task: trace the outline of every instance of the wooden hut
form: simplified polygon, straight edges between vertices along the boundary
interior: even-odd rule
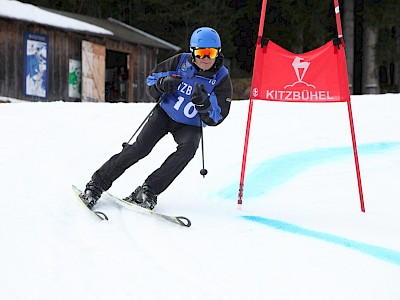
[[[151,101],[145,94],[146,77],[157,62],[157,55],[159,50],[171,51],[171,54],[178,52],[180,48],[165,41],[114,19],[101,19],[37,7],[16,1],[5,1],[14,7],[9,9],[2,7],[0,14],[0,96],[31,101],[57,101],[146,102]],[[57,21],[51,21],[53,17]]]

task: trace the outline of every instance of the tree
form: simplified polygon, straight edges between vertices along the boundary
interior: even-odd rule
[[[375,46],[375,50],[376,74],[379,74],[381,92],[390,91],[392,92],[399,91],[400,81],[400,18],[398,17],[400,14],[400,6],[397,0],[365,0],[365,23],[369,28],[373,28],[378,35],[377,42]]]
[[[374,27],[378,29],[378,42],[376,46],[376,60],[378,64],[382,65],[392,61],[398,61],[400,58],[400,5],[398,0],[365,0],[365,21],[367,26]]]

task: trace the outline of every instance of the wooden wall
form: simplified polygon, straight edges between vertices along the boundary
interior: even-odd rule
[[[146,78],[157,62],[157,49],[128,43],[123,41],[111,39],[105,36],[97,35],[90,35],[37,24],[30,23],[19,20],[15,20],[0,18],[0,96],[32,101],[79,101],[81,100],[68,97],[69,79],[69,59],[81,61],[81,41],[85,40],[105,46],[107,50],[111,50],[125,53],[129,55],[129,81],[128,88],[129,102],[147,102],[152,101],[145,94]],[[24,33],[27,32],[48,36],[48,55],[47,60],[48,64],[47,68],[48,82],[47,99],[43,98],[24,95],[23,85],[24,67]]]

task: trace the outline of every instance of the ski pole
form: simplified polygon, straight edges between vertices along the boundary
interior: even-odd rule
[[[161,95],[156,104],[149,113],[137,129],[131,137],[128,142],[123,143],[122,147],[123,146],[124,147],[130,143],[133,138],[138,132],[145,123],[147,120],[151,115],[157,106],[159,105],[163,98]],[[181,76],[174,74],[173,73],[172,77],[177,78],[181,78]]]
[[[205,166],[204,151],[204,139],[203,128],[203,124],[202,120],[200,120],[201,136],[201,142],[202,158],[202,170],[201,168],[200,173],[203,177],[203,179],[208,172],[206,168],[205,170],[204,164]]]
[[[161,97],[157,102],[156,104],[151,110],[148,114],[143,121],[136,130],[128,141],[129,142],[124,142],[122,145],[122,147],[124,147],[129,144],[134,137],[143,126],[148,119],[154,111],[157,106],[158,106],[161,101]]]

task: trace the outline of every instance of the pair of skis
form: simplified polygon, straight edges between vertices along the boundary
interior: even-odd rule
[[[105,192],[110,199],[117,204],[130,210],[135,211],[140,213],[157,217],[157,218],[165,220],[182,226],[189,227],[191,226],[191,222],[188,218],[181,216],[173,216],[164,214],[159,212],[144,208],[133,203],[129,202]],[[79,201],[87,210],[91,212],[91,214],[99,220],[109,220],[106,214],[102,212],[94,210],[91,210],[87,207],[82,198],[82,191],[77,188],[76,186],[72,185],[72,188],[76,196]]]

